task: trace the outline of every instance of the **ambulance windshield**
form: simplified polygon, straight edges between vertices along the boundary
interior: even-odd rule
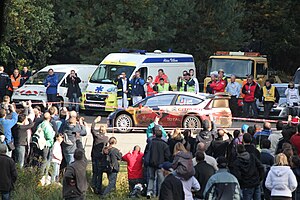
[[[235,75],[235,76],[240,78],[244,78],[248,75],[252,74],[253,76],[253,61],[249,60],[231,59],[212,59],[209,61],[208,70],[208,74],[206,75],[210,76],[212,72],[213,73],[217,73],[219,69],[223,69],[226,77],[230,77],[231,75]]]
[[[40,71],[36,73],[28,79],[25,83],[25,85],[43,85],[43,83],[46,78],[48,74],[48,72],[46,71]],[[54,72],[58,77],[58,81],[59,83],[64,76],[66,74],[63,72]]]
[[[118,78],[119,75],[123,72],[125,72],[128,79],[131,76],[135,68],[134,66],[130,66],[112,65],[107,65],[101,64],[95,71],[91,77],[90,80],[91,83],[97,83],[112,84],[114,80]]]

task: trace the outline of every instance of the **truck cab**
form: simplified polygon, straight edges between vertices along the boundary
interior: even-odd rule
[[[219,69],[223,69],[228,80],[229,81],[231,75],[235,75],[237,79],[236,80],[243,85],[245,83],[247,75],[253,75],[256,81],[262,86],[267,78],[267,74],[268,64],[266,56],[261,55],[257,52],[235,52],[221,51],[217,51],[214,55],[210,56],[208,64],[206,77],[204,80],[204,92],[206,92],[207,85],[211,79],[210,76],[213,73],[217,73]]]

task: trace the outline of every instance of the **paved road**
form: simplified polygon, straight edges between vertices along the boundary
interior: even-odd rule
[[[117,138],[117,148],[119,148],[124,155],[126,153],[133,149],[134,146],[137,145],[141,146],[142,149],[144,149],[146,145],[146,136],[144,132],[138,131],[136,131],[132,133],[125,133],[127,134],[121,133],[110,133],[106,134],[110,137],[113,136]],[[83,140],[83,144],[85,145],[86,153],[87,158],[90,159],[90,157],[93,139],[92,136],[90,132],[90,128],[92,121],[96,118],[96,114],[95,116],[84,116],[85,120],[88,124],[88,134]],[[242,125],[246,123],[246,122],[240,121],[234,121],[232,127],[233,128],[235,128],[240,129]],[[106,117],[102,115],[102,121],[98,124],[106,124]],[[256,123],[251,122],[247,122],[248,126],[249,125],[253,125]],[[262,122],[258,124],[263,124],[263,122]],[[275,127],[274,123],[272,127]],[[233,131],[233,129],[230,130]]]

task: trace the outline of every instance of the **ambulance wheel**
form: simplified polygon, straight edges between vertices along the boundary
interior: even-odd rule
[[[187,128],[191,129],[192,133],[196,133],[201,132],[199,131],[201,130],[196,128],[201,128],[201,123],[200,119],[196,116],[186,116],[183,121],[183,128]]]
[[[133,124],[132,118],[127,114],[121,114],[117,116],[115,120],[115,127],[116,127],[118,132],[122,133],[126,133],[131,132]]]

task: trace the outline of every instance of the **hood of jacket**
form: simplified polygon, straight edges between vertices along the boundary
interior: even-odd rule
[[[277,177],[281,177],[284,176],[289,172],[290,168],[289,166],[272,166],[269,173],[270,173]]]
[[[193,158],[191,153],[189,152],[185,152],[181,151],[177,153],[176,156],[186,159],[192,159]]]
[[[237,157],[240,161],[243,166],[246,167],[250,165],[250,154],[247,152],[243,152],[239,154],[238,153]]]

